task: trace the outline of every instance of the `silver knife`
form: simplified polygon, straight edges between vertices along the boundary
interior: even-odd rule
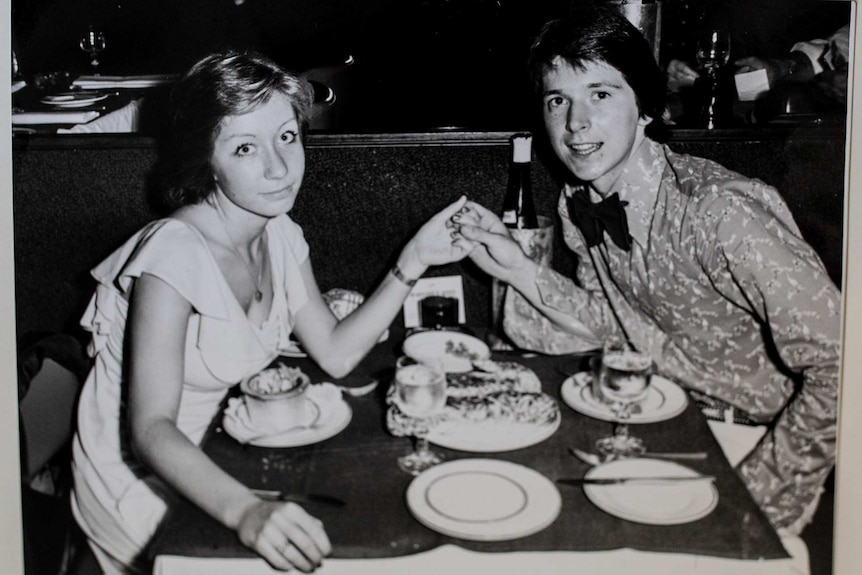
[[[577,486],[590,485],[614,485],[631,483],[648,484],[654,484],[672,482],[707,481],[711,482],[715,480],[715,476],[650,476],[636,477],[583,478],[565,478],[557,479],[556,482],[561,484]]]
[[[337,507],[342,507],[346,505],[344,501],[335,497],[327,495],[311,493],[290,493],[273,490],[255,489],[251,489],[252,493],[263,499],[274,501],[309,503],[316,503],[329,505]]]

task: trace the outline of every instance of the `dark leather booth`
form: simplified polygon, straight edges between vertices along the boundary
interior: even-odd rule
[[[367,293],[388,269],[402,242],[426,219],[462,193],[495,210],[501,207],[506,182],[509,132],[440,132],[412,134],[342,135],[311,134],[307,143],[307,173],[292,216],[301,224],[311,247],[311,258],[321,290],[342,286]],[[137,135],[15,136],[13,143],[14,246],[17,328],[19,338],[33,332],[64,331],[73,333],[93,288],[88,271],[147,221],[158,216],[147,200],[147,177],[158,155],[155,140]],[[711,158],[745,175],[757,177],[778,188],[787,200],[805,237],[817,249],[834,280],[841,286],[845,133],[842,126],[722,131],[674,130],[669,144],[674,150]],[[489,315],[490,281],[468,262],[429,270],[429,275],[463,275],[469,325],[486,325]],[[540,145],[532,174],[538,213],[554,216],[559,189],[553,164],[547,160]],[[558,240],[554,266],[567,271],[574,263]]]

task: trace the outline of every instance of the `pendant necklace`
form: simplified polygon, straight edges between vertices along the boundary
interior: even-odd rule
[[[243,256],[233,239],[228,229],[225,219],[217,199],[215,208],[228,239],[231,247],[234,252],[241,261],[244,267],[255,287],[254,300],[258,302],[262,301],[263,293],[261,288],[264,264],[262,260],[257,276],[253,272],[252,268]],[[265,230],[261,240],[261,246],[265,246]]]

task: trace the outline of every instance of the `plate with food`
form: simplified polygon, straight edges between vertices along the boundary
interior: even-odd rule
[[[645,398],[632,408],[628,423],[637,424],[654,423],[671,419],[681,414],[688,404],[688,396],[682,388],[670,380],[658,375],[653,375]],[[580,413],[600,420],[613,422],[617,419],[611,406],[595,397],[592,390],[593,373],[589,372],[579,372],[566,379],[563,383],[560,391],[563,401],[570,407]]]
[[[405,436],[427,433],[428,440],[438,446],[475,453],[492,453],[516,450],[537,444],[551,436],[559,427],[561,418],[557,401],[541,391],[541,382],[533,371],[515,362],[494,362],[497,370],[447,374],[446,406],[439,413],[424,417],[411,417],[400,410],[391,392],[388,400],[390,405],[387,415],[387,426],[394,435]]]
[[[558,489],[547,477],[527,467],[510,462],[490,459],[460,459],[439,464],[422,473],[413,480],[407,490],[406,497],[408,508],[417,520],[439,533],[463,539],[481,541],[503,541],[527,536],[542,530],[554,522],[560,513],[562,502]]]
[[[414,333],[408,336],[403,343],[403,352],[408,356],[420,362],[439,362],[447,373],[469,372],[473,369],[473,361],[490,359],[491,351],[487,344],[478,338],[462,332],[443,330],[429,330]]]

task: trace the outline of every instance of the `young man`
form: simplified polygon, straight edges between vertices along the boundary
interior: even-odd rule
[[[750,491],[776,528],[797,534],[813,514],[821,487],[834,463],[839,365],[840,295],[813,249],[805,242],[777,190],[704,159],[677,154],[656,141],[661,132],[665,82],[643,37],[622,17],[601,10],[547,24],[532,46],[530,69],[541,97],[543,117],[552,149],[571,175],[558,202],[565,242],[579,258],[576,281],[528,260],[495,214],[474,203],[453,218],[464,238],[476,244],[471,257],[482,269],[518,290],[506,300],[504,325],[511,338],[522,347],[550,353],[595,349],[608,337],[622,335],[653,357],[660,371],[704,399],[717,399],[734,408],[736,415],[770,427],[738,469]],[[602,213],[623,216],[622,221],[603,222]]]

